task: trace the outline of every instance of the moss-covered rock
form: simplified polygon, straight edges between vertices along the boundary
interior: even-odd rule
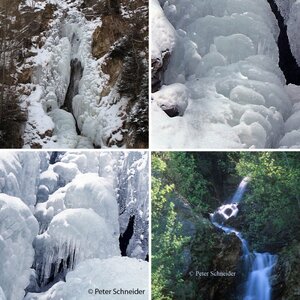
[[[276,266],[272,277],[273,299],[292,300],[300,299],[300,286],[299,282],[300,266],[300,241],[294,241],[291,245],[284,247],[282,251],[278,255],[278,261]]]

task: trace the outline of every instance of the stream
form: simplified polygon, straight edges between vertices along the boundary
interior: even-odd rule
[[[240,299],[247,300],[271,300],[271,290],[270,277],[272,273],[272,270],[276,263],[277,257],[268,253],[250,252],[247,242],[243,237],[241,233],[233,228],[223,225],[226,220],[237,215],[238,211],[238,205],[242,198],[250,179],[249,177],[245,177],[241,182],[234,195],[229,202],[219,207],[214,213],[210,214],[212,224],[218,228],[222,229],[227,234],[234,233],[240,240],[242,244],[242,260],[244,269],[247,271],[247,281],[246,281],[243,295]]]

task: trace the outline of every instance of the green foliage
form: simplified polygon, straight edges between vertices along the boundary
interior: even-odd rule
[[[179,285],[183,283],[181,271],[180,273],[182,262],[182,251],[184,243],[186,240],[181,234],[181,226],[176,219],[176,214],[174,210],[174,204],[166,199],[174,189],[174,185],[169,185],[164,183],[164,173],[166,169],[166,164],[158,155],[152,154],[152,169],[153,173],[152,180],[152,295],[153,299],[167,300],[172,299]]]
[[[213,227],[204,222],[200,222],[197,227],[197,232],[192,245],[192,263],[194,268],[198,270],[211,270],[212,262],[215,257],[216,253],[216,246],[219,244],[220,238],[212,228]]]
[[[298,196],[300,191],[299,178],[300,172],[298,155],[294,153],[266,152],[260,153],[243,153],[237,167],[238,172],[242,176],[251,175],[250,192],[246,194],[243,203],[246,212],[243,223],[243,232],[249,241],[256,250],[263,250],[268,249],[275,250],[282,247],[295,237],[296,231],[300,229],[298,225],[294,226],[290,226],[291,219],[294,224],[299,224],[299,200]]]
[[[180,233],[180,226],[176,221],[176,216],[173,205],[167,200],[174,191],[189,202],[197,221],[196,234],[190,239],[188,247],[191,252],[191,261],[190,270],[210,270],[220,258],[220,251],[224,246],[220,231],[216,231],[210,223],[207,212],[211,212],[229,196],[233,194],[238,180],[245,176],[252,176],[247,190],[239,206],[240,211],[237,217],[232,219],[230,225],[240,231],[246,239],[253,251],[278,253],[284,257],[283,263],[289,260],[291,265],[299,260],[300,220],[300,204],[299,191],[300,165],[299,152],[245,152],[223,153],[164,152],[154,154],[152,161],[152,183],[153,241],[152,245],[153,261],[153,299],[207,299],[207,287],[216,294],[224,292],[224,287],[217,281],[203,283],[200,287],[198,279],[179,272],[184,247],[187,247]],[[289,280],[291,288],[296,287],[296,270]],[[225,266],[227,261],[222,261]],[[177,213],[179,209],[176,205]]]
[[[167,163],[168,166],[166,174],[170,181],[174,183],[176,191],[181,195],[186,198],[196,212],[200,213],[204,213],[209,211],[209,205],[207,205],[206,199],[208,196],[208,181],[204,179],[201,173],[197,171],[196,161],[194,157],[191,153],[185,152],[172,152]]]

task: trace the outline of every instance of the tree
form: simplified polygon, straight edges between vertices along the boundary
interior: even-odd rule
[[[31,38],[33,27],[36,27],[36,20],[32,16],[34,13],[34,7],[29,7],[26,15],[30,22],[24,22],[23,15],[21,17],[19,9],[20,1],[16,0],[2,0],[0,4],[0,85],[0,148],[21,148],[23,143],[22,136],[24,126],[23,125],[27,118],[26,111],[20,105],[19,80],[17,72],[17,64],[21,62],[22,63],[25,45]]]
[[[152,157],[152,170],[153,174],[152,179],[152,261],[152,295],[153,299],[165,300],[172,299],[176,289],[181,285],[183,281],[179,266],[182,261],[182,249],[186,240],[181,234],[181,226],[176,219],[176,214],[174,210],[174,204],[167,200],[168,197],[174,189],[174,185],[169,185],[165,183],[164,174],[166,167],[166,163],[161,159],[159,155],[154,154]]]
[[[120,0],[106,0],[106,5],[108,9],[109,12],[118,13],[116,14],[120,13]]]
[[[243,210],[247,212],[243,217],[243,232],[255,250],[270,251],[277,251],[283,247],[295,238],[299,238],[300,226],[300,213],[299,200],[298,196],[300,192],[299,178],[300,172],[299,153],[271,152],[265,152],[259,153],[242,153],[241,158],[237,165],[237,170],[241,176],[251,176],[250,191],[246,195],[241,205],[245,206]],[[290,226],[291,219],[296,226]]]

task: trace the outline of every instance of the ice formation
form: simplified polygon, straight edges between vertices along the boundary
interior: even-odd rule
[[[76,148],[80,141],[81,137],[77,135],[76,124],[81,130],[85,125],[85,120],[89,121],[92,116],[99,115],[99,105],[101,87],[104,77],[101,80],[99,68],[100,62],[92,58],[91,51],[91,38],[93,30],[100,24],[100,19],[93,22],[87,21],[84,16],[76,7],[80,5],[80,1],[76,1],[72,4],[64,1],[48,1],[57,5],[57,15],[51,27],[51,31],[45,41],[45,45],[41,49],[37,49],[38,55],[33,59],[36,66],[36,70],[33,77],[33,83],[37,85],[39,93],[33,93],[29,98],[30,107],[29,108],[29,121],[25,130],[25,144],[29,145],[35,137],[32,134],[32,124],[39,126],[43,126],[44,122],[41,122],[40,118],[45,115],[46,121],[50,116],[53,126],[45,126],[46,130],[53,129],[53,135],[49,139],[44,147],[49,148]],[[77,59],[81,62],[83,69],[82,77],[79,82],[78,94],[74,100],[72,110],[74,115],[60,108],[64,105],[70,80],[71,67],[70,63],[72,59]],[[96,139],[94,131],[100,128],[94,125],[102,123],[95,120],[92,125],[84,143],[85,148],[93,148],[93,142],[101,146],[101,141]],[[38,112],[33,115],[31,107],[40,107]],[[39,132],[43,133],[42,128],[38,128]]]
[[[117,287],[124,288],[147,288],[147,262],[144,261],[148,254],[148,154],[143,152],[22,152],[1,152],[0,159],[0,273],[5,275],[0,278],[0,298],[9,300],[22,299],[27,294],[26,299],[62,299],[58,295],[69,300],[70,293],[74,292],[74,283],[82,279],[81,300],[87,294],[85,286],[94,280],[94,284],[101,282],[108,282],[103,288]],[[131,216],[135,220],[133,234],[126,243],[125,257],[121,257],[119,237],[126,230]],[[61,283],[66,276],[67,284]],[[138,299],[148,299],[145,295]],[[136,277],[127,276],[134,273]],[[93,264],[93,273],[90,265]]]
[[[149,226],[149,205],[148,200],[149,194],[147,184],[149,180],[147,171],[149,166],[148,158],[148,154],[146,153],[130,152],[130,153],[123,154],[124,156],[122,165],[120,169],[122,170],[118,176],[119,181],[118,200],[120,212],[119,223],[120,221],[120,231],[121,235],[124,233],[128,225],[131,216],[135,216],[133,234],[129,242],[126,252],[128,256],[144,259],[146,259],[148,252],[148,238],[149,234],[148,230]],[[123,172],[126,172],[127,177],[122,176]]]
[[[88,258],[99,258],[104,259],[113,256],[121,255],[118,246],[118,241],[116,233],[110,224],[91,209],[78,208],[76,209],[67,209],[54,216],[45,232],[37,237],[34,244],[36,253],[35,268],[39,276],[41,285],[44,285],[49,282],[49,279],[57,276],[59,272],[63,271],[72,270],[76,264]],[[117,215],[114,217],[117,219]]]
[[[131,134],[127,127],[132,123],[139,127],[139,113],[145,114],[147,108],[142,112],[136,96],[123,93],[119,86],[127,63],[131,58],[133,52],[126,38],[131,38],[128,29],[133,27],[138,17],[134,17],[135,13],[140,12],[137,16],[143,16],[138,24],[146,24],[138,31],[147,32],[147,17],[146,0],[133,5],[131,1],[117,2],[121,12],[112,12],[111,4],[104,1],[62,0],[47,0],[41,1],[32,0],[21,4],[21,13],[31,10],[37,11],[41,9],[46,16],[42,23],[40,32],[32,37],[33,45],[23,67],[31,70],[30,83],[25,84],[29,94],[23,95],[22,101],[28,110],[28,118],[25,129],[24,137],[24,148],[68,149],[83,148],[132,147],[132,142],[126,141],[126,135],[130,135],[129,140],[144,128],[140,128]],[[123,33],[123,40],[127,43],[117,61],[113,60],[111,53],[121,45]],[[96,45],[101,39],[105,39],[104,44],[107,49],[100,55],[93,54]],[[145,49],[134,49],[138,56],[143,58],[143,67],[148,67]],[[120,35],[114,31],[115,23],[126,25]],[[96,37],[97,30],[107,31],[106,36]],[[111,75],[110,68],[111,64],[122,64],[118,70],[115,65]],[[118,38],[112,42],[112,36]],[[148,81],[145,80],[145,90]],[[18,72],[22,73],[22,67]]]
[[[279,67],[279,57],[277,43],[279,32],[278,23],[270,8],[268,1],[230,0],[200,1],[180,0],[166,1],[151,1],[152,13],[152,67],[168,49],[171,59],[166,63],[165,71],[161,80],[162,88],[152,94],[152,147],[157,148],[255,148],[299,147],[299,134],[296,115],[291,116],[298,108],[299,98],[292,100],[282,72]],[[297,37],[298,20],[294,17],[286,21],[294,24],[288,25],[289,37]],[[280,6],[286,15],[293,3],[293,15],[297,13],[299,1],[286,1]],[[291,42],[291,48],[299,54],[297,41]],[[166,40],[164,43],[160,42],[163,36]],[[173,110],[170,116],[169,107]]]
[[[29,282],[29,278],[31,273],[30,269],[34,259],[34,250],[32,246],[33,241],[38,232],[38,224],[36,220],[27,205],[18,198],[1,193],[0,198],[0,265],[1,276],[0,277],[0,297],[2,292],[5,296],[0,298],[9,300],[20,299],[25,296],[25,289]]]
[[[30,293],[24,300],[46,300],[51,299],[55,300],[66,299],[71,299],[75,295],[77,300],[83,300],[89,297],[88,291],[91,289],[93,295],[102,298],[107,297],[114,300],[148,299],[148,281],[144,279],[148,278],[148,267],[146,262],[132,258],[124,257],[113,257],[105,260],[95,259],[89,259],[79,264],[75,270],[68,273],[66,277],[66,282],[59,282],[46,292],[38,294]],[[145,292],[138,294],[117,294],[113,289],[120,291],[121,290],[139,290]],[[104,289],[110,291],[110,294],[102,295],[101,297],[100,291]]]

